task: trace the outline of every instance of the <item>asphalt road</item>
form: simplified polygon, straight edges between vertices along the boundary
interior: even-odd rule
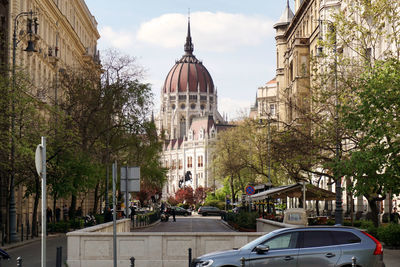
[[[17,258],[22,256],[22,267],[41,267],[41,239],[37,239],[29,243],[27,243],[22,246],[18,246],[14,248],[6,250],[11,257],[11,259],[6,261],[0,261],[0,267],[17,267]],[[63,262],[66,262],[67,256],[67,239],[65,235],[59,235],[55,236],[49,236],[46,240],[46,257],[47,259],[46,266],[51,267],[56,267],[56,255],[57,247],[62,247],[62,266],[65,266]]]
[[[205,216],[194,215],[186,217],[180,216],[176,216],[176,222],[172,222],[172,215],[167,222],[161,222],[151,227],[140,229],[133,229],[134,232],[232,232],[233,230],[221,222],[219,216]]]

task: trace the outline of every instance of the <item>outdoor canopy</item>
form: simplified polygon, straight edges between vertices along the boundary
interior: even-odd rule
[[[303,183],[295,183],[297,184],[275,187],[270,189],[262,192],[260,192],[251,196],[251,201],[258,201],[263,200],[268,198],[279,199],[288,197],[295,198],[301,198],[303,194]],[[335,200],[335,193],[315,186],[311,184],[306,184],[306,200]]]

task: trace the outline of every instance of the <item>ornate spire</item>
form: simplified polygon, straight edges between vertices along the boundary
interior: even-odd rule
[[[290,10],[289,0],[287,0],[287,5],[284,11],[279,20],[273,27],[276,28],[280,26],[285,26],[289,24],[294,16],[294,15],[291,9]]]
[[[187,33],[186,42],[184,46],[184,52],[185,50],[186,55],[192,55],[194,48],[192,41],[190,30],[190,12],[189,10],[188,23],[188,29]]]

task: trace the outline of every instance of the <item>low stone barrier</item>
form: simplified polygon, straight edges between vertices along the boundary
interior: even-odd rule
[[[122,231],[117,233],[117,256],[118,266],[130,266],[130,258],[135,257],[135,267],[188,267],[188,249],[192,247],[192,254],[193,258],[211,252],[235,248],[238,248],[266,233],[255,232],[251,233],[229,232],[166,232],[162,233],[138,232],[127,232]],[[67,263],[69,267],[108,267],[113,266],[113,242],[112,223],[92,227],[68,233],[68,248]],[[129,229],[130,220],[120,220],[118,223],[118,230],[126,229],[127,224]]]

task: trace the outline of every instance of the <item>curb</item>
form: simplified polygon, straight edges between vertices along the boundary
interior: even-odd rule
[[[142,229],[154,226],[160,223],[161,221],[162,220],[157,220],[157,221],[151,224],[143,226],[136,227],[132,227],[131,225],[130,230],[132,232],[137,229]]]
[[[235,232],[239,232],[239,231],[235,229],[235,228],[230,225],[225,221],[222,219],[220,221],[224,226],[225,224],[225,227],[230,229],[231,230]]]

